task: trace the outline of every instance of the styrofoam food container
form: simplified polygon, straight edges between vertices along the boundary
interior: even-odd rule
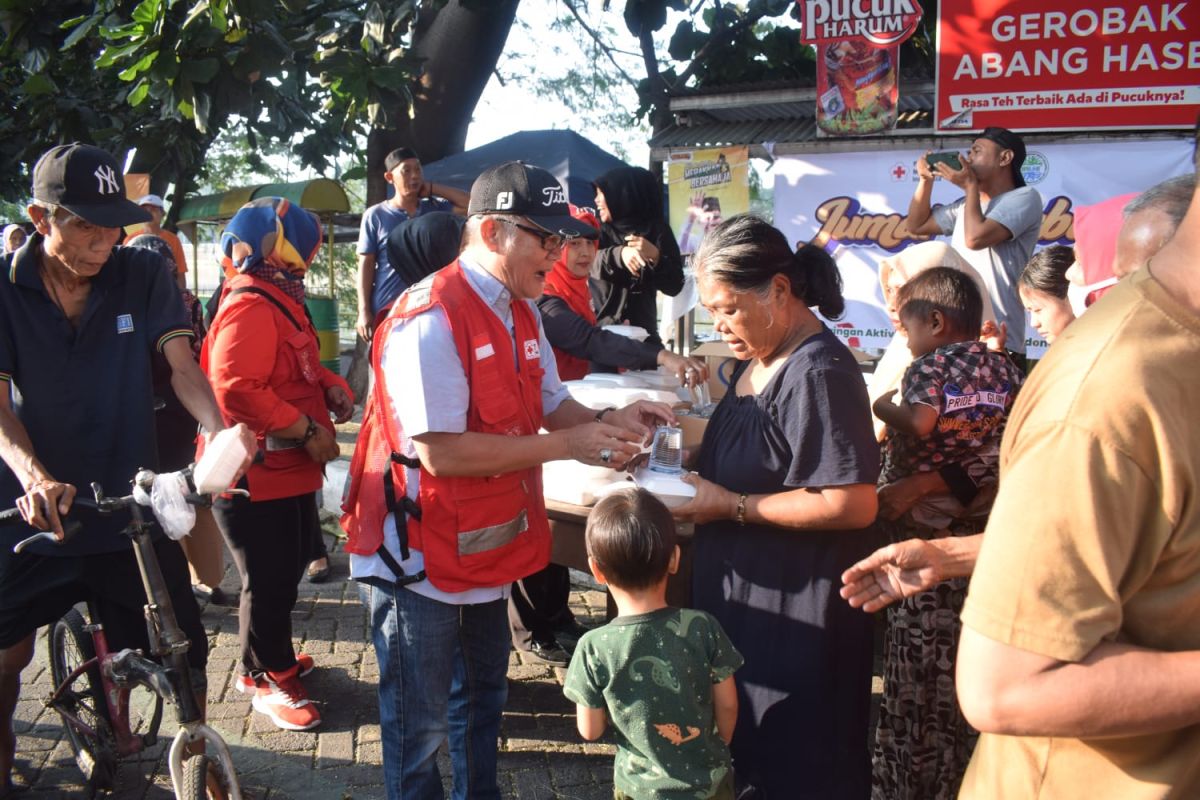
[[[680,477],[653,471],[644,467],[635,471],[634,480],[637,485],[655,495],[666,507],[671,508],[685,505],[695,497],[696,491],[695,487],[683,481]]]
[[[649,332],[642,327],[638,326],[619,324],[611,324],[603,327],[603,330],[640,341],[644,341],[649,337]]]

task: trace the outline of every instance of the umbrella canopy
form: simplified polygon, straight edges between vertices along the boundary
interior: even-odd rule
[[[552,173],[566,187],[569,201],[577,206],[594,207],[594,193],[591,183],[595,178],[612,169],[629,165],[571,130],[543,130],[518,132],[473,149],[424,165],[423,170],[426,179],[468,191],[477,176],[490,167],[503,162],[517,160],[543,168]]]

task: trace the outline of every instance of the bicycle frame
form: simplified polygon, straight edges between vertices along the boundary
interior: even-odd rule
[[[180,728],[173,741],[168,756],[168,765],[176,797],[183,797],[183,762],[187,745],[200,740],[213,747],[229,784],[228,789],[230,800],[241,800],[240,788],[228,746],[217,732],[203,722],[203,713],[197,702],[186,657],[190,643],[186,635],[178,626],[172,603],[151,541],[149,524],[145,521],[140,507],[135,504],[130,507],[133,518],[129,530],[148,602],[145,608],[147,627],[153,655],[160,657],[166,667],[148,662],[154,668],[150,673],[169,683],[170,694],[163,697],[175,700]],[[161,694],[162,685],[148,687]],[[158,683],[151,676],[150,683]]]
[[[230,800],[241,800],[242,795],[230,751],[220,734],[203,722],[203,711],[197,701],[186,656],[191,642],[179,626],[151,538],[151,526],[133,498],[105,498],[100,484],[92,484],[96,509],[103,513],[127,507],[133,519],[122,533],[131,539],[147,602],[144,608],[150,651],[160,662],[148,660],[140,652],[128,648],[112,654],[95,610],[89,605],[90,622],[84,628],[92,637],[94,656],[74,669],[46,702],[64,721],[94,741],[101,741],[101,734],[65,707],[64,698],[76,681],[98,666],[104,700],[117,748],[117,756],[123,758],[155,744],[162,717],[161,703],[157,703],[145,735],[134,734],[130,727],[129,702],[132,687],[141,686],[176,706],[179,727],[168,753],[168,765],[175,795],[183,797],[183,765],[188,745],[198,742],[210,746],[223,772]],[[155,475],[141,470],[134,480],[148,491]]]
[[[132,685],[149,685],[141,681],[129,679],[126,674],[127,667],[117,663],[127,660],[129,656],[137,657],[135,651],[123,650],[116,654],[110,653],[102,625],[92,621],[85,628],[92,638],[94,656],[73,670],[47,701],[46,705],[54,709],[66,723],[73,726],[87,737],[98,740],[101,735],[66,707],[62,700],[74,683],[90,669],[97,668],[101,677],[101,686],[111,728],[116,741],[118,758],[133,755],[154,744],[161,721],[161,704],[157,705],[146,734],[140,736],[133,733],[129,723],[129,701]],[[94,620],[98,618],[89,604],[89,619]]]

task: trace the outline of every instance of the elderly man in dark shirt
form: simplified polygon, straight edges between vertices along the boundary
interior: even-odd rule
[[[41,157],[33,171],[33,202],[27,210],[36,230],[26,247],[0,261],[0,383],[0,459],[0,508],[16,504],[31,527],[64,533],[60,515],[68,512],[78,487],[97,481],[112,495],[124,495],[136,470],[157,465],[150,363],[153,350],[163,352],[173,370],[172,385],[182,402],[210,433],[225,427],[208,383],[192,357],[188,339],[192,334],[173,278],[159,255],[139,248],[114,248],[124,225],[145,221],[148,214],[126,199],[118,165],[110,154],[89,145],[56,146]],[[11,720],[19,693],[20,673],[32,658],[34,633],[84,599],[94,603],[114,649],[147,646],[142,607],[146,602],[130,542],[119,533],[126,519],[90,519],[81,534],[65,544],[43,544],[14,555],[12,547],[28,530],[0,530],[0,797],[8,793],[15,743]],[[202,675],[208,648],[182,553],[177,544],[161,536],[155,547],[179,622],[191,641],[189,664]]]

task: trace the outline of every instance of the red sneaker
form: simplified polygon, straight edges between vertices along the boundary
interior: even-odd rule
[[[299,664],[282,673],[266,672],[252,700],[253,709],[267,715],[277,727],[285,730],[300,731],[309,730],[318,726],[321,721],[319,711],[309,698],[299,678]]]
[[[235,680],[234,688],[241,693],[254,693],[263,681],[257,681],[248,674],[239,674]],[[299,676],[304,677],[311,673],[315,666],[313,657],[304,653],[298,653],[296,656],[296,661],[299,668]]]

